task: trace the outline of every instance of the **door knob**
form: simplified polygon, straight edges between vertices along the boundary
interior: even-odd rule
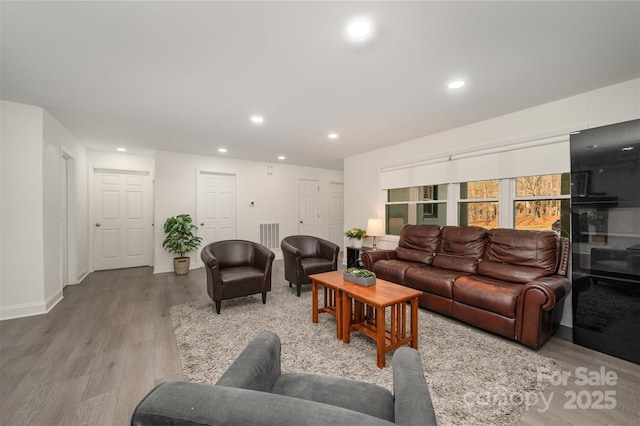
[[[206,224],[202,223],[199,225],[203,226]]]
[[[95,225],[96,227],[100,227],[102,225],[100,223],[96,223]]]
[[[301,224],[304,222],[302,221],[298,222]]]

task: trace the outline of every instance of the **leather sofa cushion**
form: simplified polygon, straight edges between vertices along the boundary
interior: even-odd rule
[[[429,252],[422,250],[410,249],[403,247],[396,247],[396,255],[397,259],[406,261],[423,263],[429,265],[433,262],[434,252]]]
[[[478,274],[486,276],[518,283],[525,284],[551,274],[547,270],[540,268],[514,265],[491,261],[489,260],[482,260],[478,266]]]
[[[405,284],[405,275],[406,271],[413,267],[424,266],[424,264],[404,261],[393,259],[395,260],[380,260],[374,264],[373,271],[378,278],[400,284]]]
[[[328,259],[313,257],[301,258],[301,265],[303,270],[306,275],[309,275],[328,271],[332,270],[333,265],[333,261]]]
[[[460,227],[456,226],[444,226],[441,231],[441,242],[437,253],[440,253],[477,258],[482,258],[485,247],[486,230],[484,228],[473,226]]]
[[[398,247],[403,247],[409,249],[413,249],[433,253],[437,250],[440,237],[440,226],[436,225],[405,225],[402,229]]]
[[[459,277],[453,284],[453,294],[455,302],[461,303],[505,316],[511,318],[515,318],[517,299],[522,286],[511,282],[476,275]]]
[[[485,250],[484,259],[496,262],[505,263],[512,265],[539,268],[546,270],[548,274],[554,273],[557,268],[558,258],[558,235],[553,231],[543,231],[521,230],[499,228],[487,231],[487,242]]]
[[[474,258],[459,256],[437,253],[433,261],[432,265],[440,268],[469,273],[473,274],[477,272],[478,263],[478,259]]]
[[[451,299],[453,298],[453,292],[452,290],[454,281],[460,276],[469,274],[430,266],[410,268],[405,275],[405,285],[416,289],[435,294]]]

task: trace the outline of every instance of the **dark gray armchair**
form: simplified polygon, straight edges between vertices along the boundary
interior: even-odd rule
[[[272,265],[275,255],[272,251],[257,243],[243,240],[226,240],[209,244],[202,249],[201,258],[205,264],[205,268],[207,275],[207,292],[215,304],[216,312],[220,315],[221,301],[229,299],[262,293],[262,304],[266,303],[266,295],[271,288]]]
[[[134,411],[131,422],[133,426],[180,425],[259,425],[263,426],[348,425],[436,425],[436,419],[418,351],[405,346],[398,348],[393,355],[393,393],[383,387],[346,378],[297,373],[281,373],[281,345],[278,336],[264,330],[254,338],[215,385],[198,383],[174,382],[160,384],[143,398]]]
[[[285,279],[289,282],[289,286],[296,284],[297,296],[300,296],[301,285],[312,283],[308,275],[337,270],[337,265],[339,250],[339,246],[331,242],[313,236],[301,235],[296,235],[284,238],[281,243],[284,261]]]

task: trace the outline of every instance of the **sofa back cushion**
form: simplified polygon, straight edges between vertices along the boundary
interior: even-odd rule
[[[433,256],[437,249],[439,241],[441,227],[437,225],[405,225],[402,229],[399,244],[396,250],[396,257],[401,260],[431,264]]]
[[[444,226],[441,231],[441,237],[439,247],[432,264],[437,267],[452,270],[471,273],[473,274],[477,272],[478,261],[483,255],[485,247],[486,233],[485,229],[480,227],[470,226],[461,227],[455,226]]]
[[[487,242],[483,260],[478,267],[478,273],[483,275],[515,282],[526,283],[552,274],[556,271],[558,259],[558,235],[553,231],[541,231],[519,230],[498,228],[487,231]]]

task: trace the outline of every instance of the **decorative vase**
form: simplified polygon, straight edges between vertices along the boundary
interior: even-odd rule
[[[356,248],[361,248],[363,247],[363,243],[362,239],[354,239],[353,247],[354,246]]]

